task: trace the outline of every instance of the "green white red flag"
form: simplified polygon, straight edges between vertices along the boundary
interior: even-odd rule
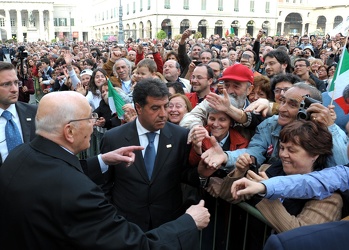
[[[343,97],[343,91],[345,87],[349,84],[349,55],[348,50],[344,46],[343,50],[339,63],[337,67],[329,89],[328,92],[329,96],[342,108],[345,114],[349,114],[349,104],[346,103]]]
[[[119,119],[122,119],[124,114],[122,107],[125,103],[124,101],[114,88],[112,84],[108,78],[108,101],[110,109],[111,109],[112,113],[117,113]]]

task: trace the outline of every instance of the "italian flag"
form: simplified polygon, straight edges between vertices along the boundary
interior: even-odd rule
[[[122,107],[125,103],[124,101],[118,93],[114,88],[112,84],[108,78],[108,100],[109,106],[113,114],[115,113],[117,114],[119,119],[123,119],[124,111],[123,111]]]
[[[337,67],[333,78],[328,92],[329,95],[332,99],[334,101],[342,108],[345,114],[349,114],[349,104],[346,103],[343,97],[343,91],[345,88],[349,83],[349,55],[348,50],[344,46],[343,50],[339,63]]]

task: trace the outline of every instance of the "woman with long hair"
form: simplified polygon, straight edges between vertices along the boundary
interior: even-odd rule
[[[30,95],[35,93],[34,84],[33,80],[30,76],[29,72],[28,71],[28,67],[27,60],[23,60],[22,62],[17,64],[17,75],[18,79],[20,82],[18,88],[19,86],[19,93],[18,100],[24,102],[29,103],[30,99]]]

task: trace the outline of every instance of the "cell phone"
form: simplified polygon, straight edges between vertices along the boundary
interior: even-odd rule
[[[143,47],[147,47],[148,45],[148,43],[144,42],[142,44]]]

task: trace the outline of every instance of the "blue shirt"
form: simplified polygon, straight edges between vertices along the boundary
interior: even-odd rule
[[[337,190],[344,191],[349,189],[349,168],[345,166],[337,166],[335,167],[327,168],[321,171],[315,171],[308,174],[301,174],[286,176],[275,177],[261,182],[266,186],[266,193],[265,197],[271,199],[276,199],[281,197],[286,198],[311,199],[314,198],[323,199],[329,196]]]

